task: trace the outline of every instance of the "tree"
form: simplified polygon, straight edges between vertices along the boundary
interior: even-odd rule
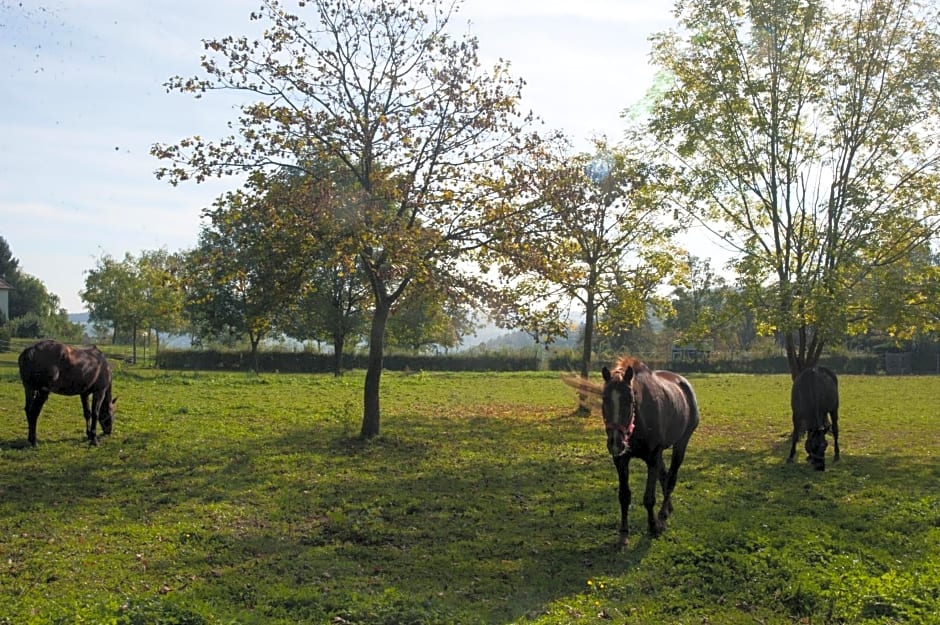
[[[37,277],[18,271],[10,283],[13,289],[10,293],[9,301],[10,315],[10,320],[32,313],[41,319],[56,315],[60,308],[58,295],[49,293],[44,283]]]
[[[117,336],[120,331],[130,332],[133,349],[133,357],[136,361],[139,335],[142,330],[162,332],[174,331],[181,328],[182,292],[178,279],[180,269],[178,257],[164,250],[142,251],[138,258],[127,252],[120,262],[109,255],[105,255],[98,260],[95,268],[87,272],[84,289],[80,295],[89,308],[89,320],[99,325],[110,325]]]
[[[406,348],[416,353],[424,348],[436,345],[446,349],[458,347],[463,337],[473,329],[473,324],[468,311],[455,299],[427,285],[423,285],[419,288],[415,288],[402,300],[388,323],[388,342],[392,345]]]
[[[875,268],[871,273],[851,295],[849,307],[854,314],[849,320],[852,332],[859,335],[875,331],[881,332],[897,344],[913,340],[922,334],[937,333],[940,329],[940,255],[932,252],[928,243],[911,249],[907,256],[888,266]]]
[[[22,271],[6,240],[0,235],[0,275],[13,289],[9,297],[9,319],[4,319],[0,312],[0,326],[9,321],[11,335],[21,338],[56,337],[64,341],[77,342],[82,338],[81,326],[68,321],[68,312],[60,306],[60,300],[57,295],[49,292],[41,280]]]
[[[262,226],[270,237],[280,237],[285,230],[292,233],[292,262],[297,264],[302,283],[277,322],[277,330],[299,340],[326,340],[332,343],[334,360],[333,370],[336,376],[342,375],[344,353],[348,340],[356,341],[364,335],[372,300],[368,280],[356,255],[349,253],[346,240],[350,233],[348,209],[361,201],[362,195],[358,185],[345,166],[334,159],[310,159],[304,162],[303,169],[285,168],[269,178],[266,200],[276,208],[278,223],[266,223]]]
[[[206,41],[202,76],[170,79],[167,89],[197,95],[216,90],[232,90],[259,100],[244,106],[236,124],[238,134],[212,143],[195,136],[170,146],[154,145],[153,154],[171,163],[156,173],[174,183],[266,167],[290,167],[315,175],[304,166],[313,160],[340,162],[360,190],[353,201],[331,217],[347,226],[336,252],[356,258],[371,287],[373,302],[363,406],[362,438],[377,436],[380,428],[379,390],[383,363],[385,328],[393,306],[415,281],[433,280],[466,283],[480,280],[459,261],[502,229],[524,227],[522,206],[510,201],[523,178],[521,157],[538,139],[524,130],[528,120],[518,112],[521,83],[510,78],[506,62],[486,71],[478,64],[476,40],[468,35],[455,41],[446,29],[457,2],[378,0],[364,4],[347,0],[314,0],[298,4],[312,16],[312,25],[286,9],[276,0],[265,0],[251,18],[266,23],[260,40],[230,37]]]
[[[764,332],[784,335],[791,375],[815,364],[825,346],[853,329],[849,321],[864,311],[847,307],[850,295],[872,272],[895,265],[938,231],[938,175],[940,171],[940,84],[936,79],[936,60],[940,55],[940,21],[936,4],[905,0],[862,0],[839,5],[819,0],[691,0],[678,6],[680,30],[659,36],[652,57],[674,79],[650,113],[649,124],[659,152],[669,154],[677,168],[677,196],[686,210],[711,228],[735,251],[742,293]]]
[[[165,249],[142,251],[137,261],[138,295],[144,304],[145,318],[148,334],[153,331],[156,337],[158,350],[160,333],[168,334],[181,331],[184,325],[183,314],[183,289],[180,280],[184,270],[182,265],[183,259],[182,254],[170,253]]]
[[[137,330],[142,319],[142,314],[135,281],[136,273],[135,262],[130,253],[126,253],[124,259],[119,261],[108,255],[99,258],[94,269],[87,271],[84,290],[79,294],[89,309],[89,321],[100,327],[111,326],[115,334],[122,328],[131,332],[136,354],[136,346]]]
[[[727,284],[725,279],[713,271],[710,260],[689,255],[686,283],[677,287],[672,296],[672,304],[675,314],[665,319],[665,325],[677,333],[676,340],[702,348],[707,342],[717,349],[738,350],[748,350],[756,337],[752,314],[741,304],[739,290]]]
[[[247,337],[250,345],[252,368],[258,371],[258,345],[276,329],[279,316],[299,292],[305,271],[302,263],[305,233],[289,227],[281,228],[285,211],[270,193],[273,182],[260,172],[254,172],[246,189],[223,194],[204,215],[208,221],[201,231],[197,248],[189,257],[189,273],[187,279],[187,310],[201,336],[230,335],[235,338]]]
[[[628,326],[637,326],[645,319],[650,306],[665,306],[669,303],[657,293],[659,288],[680,268],[677,251],[672,242],[676,227],[666,223],[663,204],[649,180],[651,172],[645,164],[601,140],[597,140],[594,153],[584,153],[569,157],[562,155],[541,169],[541,198],[544,203],[536,225],[521,236],[508,235],[500,252],[510,260],[500,268],[502,275],[515,284],[513,288],[520,289],[541,301],[541,307],[531,306],[522,326],[529,328],[537,327],[574,303],[585,312],[580,375],[586,379],[592,359],[595,331],[603,318],[603,333],[613,334]]]
[[[4,237],[0,236],[0,277],[12,285],[11,280],[15,280],[19,273],[19,261],[13,256],[12,251],[8,243]]]
[[[348,342],[360,338],[367,327],[367,314],[371,299],[368,284],[352,258],[352,266],[343,263],[343,259],[335,258],[332,252],[324,249],[321,254],[305,258],[310,264],[310,271],[297,299],[292,303],[286,315],[278,323],[278,328],[287,335],[298,340],[325,340],[331,343],[333,350],[333,369],[335,377],[342,375],[344,354]]]

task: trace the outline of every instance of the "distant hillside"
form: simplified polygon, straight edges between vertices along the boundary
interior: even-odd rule
[[[77,323],[85,325],[88,325],[89,321],[89,312],[83,312],[81,313],[69,313],[68,316],[69,321],[73,323]]]
[[[160,334],[160,345],[164,347],[183,348],[187,348],[191,346],[191,340],[189,336],[177,335],[170,335]],[[83,325],[83,332],[89,336],[94,336],[95,332],[93,325],[89,320],[89,312],[84,312],[80,313],[71,313],[67,315],[70,322]]]
[[[480,342],[473,347],[476,349],[482,349],[494,351],[505,350],[515,350],[535,347],[535,343],[531,335],[523,331],[501,331],[502,333]],[[560,338],[552,343],[552,348],[572,348],[577,347],[577,339],[572,332],[572,336],[565,338]]]

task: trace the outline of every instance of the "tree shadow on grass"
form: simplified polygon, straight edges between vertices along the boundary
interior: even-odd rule
[[[588,580],[637,578],[649,567],[689,572],[689,583],[704,588],[703,602],[724,600],[735,585],[747,582],[719,569],[756,544],[800,545],[809,536],[823,536],[823,548],[865,553],[872,542],[903,527],[921,533],[939,521],[918,500],[933,497],[939,471],[932,459],[900,455],[852,456],[820,473],[801,463],[783,464],[789,442],[777,439],[766,449],[718,450],[691,446],[676,489],[676,510],[661,544],[646,536],[643,505],[631,509],[632,544],[623,550],[614,549],[619,518],[615,472],[599,432],[586,433],[576,427],[561,428],[562,415],[543,424],[473,417],[435,422],[403,420],[385,436],[367,443],[353,438],[338,424],[294,427],[248,441],[211,439],[183,450],[165,443],[157,433],[115,435],[87,454],[70,448],[68,464],[43,459],[43,451],[71,444],[72,437],[54,441],[36,454],[16,453],[0,476],[4,505],[9,512],[26,514],[60,505],[112,514],[128,526],[170,521],[160,539],[175,544],[174,576],[192,581],[170,591],[220,609],[219,618],[275,618],[367,622],[376,612],[398,610],[399,620],[502,623],[540,615],[552,604],[589,591]],[[631,481],[636,494],[642,493],[643,464],[635,461]],[[725,586],[700,576],[711,568]],[[887,547],[904,546],[900,534]],[[632,596],[620,590],[620,606]]]
[[[426,614],[453,615],[459,620],[471,615],[483,622],[502,622],[540,613],[550,601],[588,590],[587,580],[621,575],[639,564],[652,543],[638,528],[645,528],[645,514],[638,516],[632,545],[622,551],[615,548],[619,516],[614,468],[606,454],[591,459],[483,453],[491,440],[450,446],[444,455],[438,445],[409,437],[392,435],[368,443],[335,436],[323,442],[332,466],[320,466],[321,459],[312,458],[309,467],[284,476],[278,488],[266,494],[257,509],[269,511],[253,521],[243,518],[215,537],[213,565],[230,586],[226,594],[244,610],[256,610],[263,604],[273,613],[283,610],[316,611],[352,622],[363,620],[385,600],[388,589],[412,599],[414,609]],[[259,457],[247,450],[245,459],[218,472],[221,482],[231,488],[260,486]],[[293,431],[270,445],[281,455],[291,457],[311,450],[302,442],[324,437],[315,429]],[[285,575],[297,585],[286,596],[265,597],[265,579],[273,586]],[[251,569],[253,591],[245,602],[238,598],[246,566]],[[500,426],[489,425],[494,439],[519,429],[509,422]],[[585,471],[598,476],[588,489],[583,483]],[[469,419],[462,434],[480,425]],[[200,566],[198,554],[186,568]],[[205,483],[198,490],[206,492],[213,488]]]

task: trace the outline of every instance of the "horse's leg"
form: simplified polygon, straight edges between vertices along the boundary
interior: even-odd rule
[[[628,512],[631,501],[631,492],[629,486],[629,472],[628,470],[630,457],[627,455],[622,455],[613,458],[618,476],[618,495],[621,513],[621,517],[618,541],[618,545],[622,547],[628,544],[629,535]]]
[[[96,420],[98,400],[97,392],[92,400],[92,406],[89,408],[89,394],[86,393],[81,395],[81,399],[86,426],[86,435],[91,445],[97,444],[96,437]]]
[[[37,437],[36,433],[38,417],[46,400],[47,400],[50,393],[39,390],[27,389],[25,391],[26,399],[24,408],[28,426],[28,440],[31,446],[37,446]]]
[[[671,501],[671,497],[677,482],[678,471],[683,461],[687,446],[690,436],[674,444],[672,452],[670,466],[668,473],[665,473],[665,465],[662,466],[664,474],[663,484],[664,500],[660,510],[659,516],[660,520],[664,523],[674,509]]]
[[[796,452],[796,447],[799,437],[799,431],[796,425],[796,418],[794,415],[794,425],[793,430],[791,436],[791,447],[789,455],[786,461],[788,463],[792,463]]]
[[[831,430],[833,435],[834,445],[834,461],[839,461],[840,457],[840,451],[838,439],[839,432],[838,425],[838,409],[831,411]]]
[[[670,492],[669,485],[669,471],[666,470],[665,459],[660,466],[660,471],[659,480],[663,495],[663,503],[660,509],[659,518],[664,522],[672,510],[671,501],[669,497]]]
[[[664,470],[662,454],[662,449],[660,448],[651,453],[647,461],[647,466],[648,470],[646,487],[643,502],[647,511],[649,532],[654,537],[661,535],[665,528],[663,520],[654,515],[653,510],[656,499],[656,486]]]

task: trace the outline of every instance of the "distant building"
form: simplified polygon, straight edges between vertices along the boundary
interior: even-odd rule
[[[697,343],[683,344],[677,343],[673,345],[671,355],[672,362],[708,362],[710,358],[713,346],[713,342],[710,338]]]
[[[0,312],[2,312],[2,319],[9,320],[9,292],[14,289],[11,285],[1,278],[0,279]]]

